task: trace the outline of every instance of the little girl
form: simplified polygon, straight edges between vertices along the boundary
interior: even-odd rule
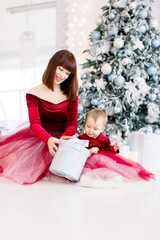
[[[116,155],[119,151],[120,145],[120,141],[118,141],[112,146],[110,142],[109,138],[101,134],[105,128],[107,122],[107,118],[106,114],[102,111],[98,109],[94,109],[89,112],[86,119],[85,133],[77,137],[81,139],[89,140],[89,145],[88,149],[90,150],[91,154],[86,163],[82,172],[82,176],[88,174],[89,177],[94,179],[96,178],[104,181],[116,176],[121,176],[124,180],[128,180],[137,181],[142,179],[147,180],[154,179],[155,175],[145,170],[140,164]]]

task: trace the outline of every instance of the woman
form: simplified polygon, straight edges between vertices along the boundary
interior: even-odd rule
[[[27,92],[26,96],[30,123],[30,127],[25,128],[7,137],[0,138],[0,176],[10,179],[20,184],[29,184],[34,183],[43,177],[47,176],[49,178],[51,177],[51,173],[49,173],[49,167],[58,145],[61,139],[68,139],[77,132],[77,119],[78,99],[77,94],[78,90],[77,67],[75,58],[73,54],[67,50],[61,50],[54,54],[50,60],[42,78],[42,84],[31,89]]]

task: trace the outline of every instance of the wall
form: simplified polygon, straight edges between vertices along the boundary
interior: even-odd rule
[[[80,69],[79,65],[83,62],[85,58],[85,54],[82,54],[83,51],[88,48],[88,41],[89,35],[91,31],[96,28],[96,18],[97,20],[99,14],[101,14],[101,7],[105,5],[106,1],[107,0],[80,0],[82,1],[76,0],[57,0],[57,19],[56,26],[57,30],[56,47],[57,50],[66,48],[68,49],[75,54],[78,64],[78,74],[80,74]]]
[[[3,1],[0,1],[0,30],[1,34],[0,41],[0,71],[6,69],[11,68],[20,67],[20,55],[21,47],[20,38],[21,34],[25,31],[31,31],[35,33],[36,46],[37,59],[37,63],[46,63],[46,59],[48,60],[52,54],[55,50],[56,40],[56,7],[52,8],[36,10],[27,12],[23,12],[11,14],[7,9],[8,8],[23,5],[27,1],[17,0],[7,0]],[[44,2],[48,0],[38,0],[38,2],[42,1]],[[33,5],[37,1],[32,0]]]
[[[155,0],[155,2],[153,4],[152,12],[154,17],[156,18],[159,23],[159,31],[160,29],[160,16],[159,12],[160,6],[160,1],[159,0]]]

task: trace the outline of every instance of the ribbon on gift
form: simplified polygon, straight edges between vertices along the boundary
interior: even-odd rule
[[[77,143],[85,147],[88,147],[89,141],[90,140],[81,140],[77,138],[72,138],[68,140],[61,140],[61,142],[59,150],[62,151],[66,151],[75,143]]]

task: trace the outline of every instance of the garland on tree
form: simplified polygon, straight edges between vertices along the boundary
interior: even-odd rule
[[[152,17],[151,10],[151,4],[155,0],[137,0],[136,2],[132,0],[108,0],[102,8],[102,14],[97,20],[97,28],[89,35],[89,49],[83,52],[89,54],[85,62],[82,66],[83,72],[81,76],[82,82],[79,92],[78,124],[79,123],[78,133],[82,133],[84,129],[86,113],[93,108],[97,108],[105,111],[108,116],[108,123],[105,132],[108,136],[115,133],[119,130],[122,134],[123,138],[128,131],[135,131],[147,126],[151,126],[154,132],[159,131],[160,125],[160,41],[158,27],[158,22]]]

